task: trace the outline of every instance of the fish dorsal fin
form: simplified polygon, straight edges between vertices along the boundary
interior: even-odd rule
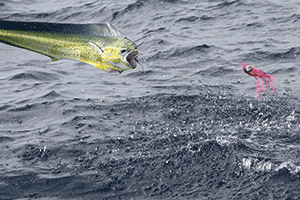
[[[58,34],[65,35],[75,35],[94,36],[117,37],[119,37],[124,38],[123,34],[117,30],[114,26],[109,23],[102,23],[80,24],[74,24],[54,23],[32,22],[26,22],[6,21],[0,20],[0,29],[6,30],[29,31],[48,33]]]
[[[120,31],[117,30],[112,24],[108,23],[106,23],[107,27],[107,32],[109,33],[106,33],[110,36],[115,37],[123,37],[123,36]]]
[[[124,37],[122,33],[115,28],[114,26],[109,23],[104,23],[106,24],[93,24],[87,25],[85,26],[89,26],[90,34],[93,35],[103,36],[110,37]]]

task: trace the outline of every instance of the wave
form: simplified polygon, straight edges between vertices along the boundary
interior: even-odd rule
[[[4,136],[0,136],[0,143],[5,143],[14,141],[14,138],[12,137]]]
[[[129,13],[133,11],[136,12],[138,12],[144,8],[148,9],[147,8],[147,6],[153,6],[153,7],[149,9],[155,9],[157,5],[158,6],[159,6],[164,3],[168,4],[170,7],[173,4],[190,4],[183,0],[160,0],[150,1],[142,0],[138,0],[133,3],[128,4],[123,8],[119,10],[114,12],[112,15],[112,20],[116,20],[116,19],[121,17],[127,13]],[[205,16],[203,16],[203,19],[205,19]],[[169,5],[170,3],[171,5]]]
[[[2,178],[0,180],[6,183],[7,191],[6,195],[11,195],[16,198],[28,195],[38,197],[39,185],[43,186],[44,190],[50,190],[54,187],[57,189],[50,194],[66,198],[83,197],[110,198],[114,195],[125,198],[143,195],[145,197],[175,198],[179,196],[186,196],[196,198],[204,197],[214,187],[214,198],[222,198],[224,190],[227,190],[227,198],[239,196],[241,191],[246,195],[253,195],[252,191],[242,189],[251,188],[251,184],[256,180],[257,192],[265,193],[265,186],[284,183],[289,185],[289,189],[299,187],[298,173],[294,174],[283,164],[280,169],[272,171],[268,159],[258,158],[255,164],[251,163],[246,159],[240,157],[241,154],[257,153],[262,153],[242,144],[222,145],[213,140],[200,142],[196,140],[197,136],[187,135],[182,135],[152,138],[143,134],[138,136],[133,133],[133,137],[127,138],[104,139],[86,143],[84,138],[74,145],[69,145],[69,149],[53,148],[49,149],[42,146],[28,145],[20,152],[20,156],[25,163],[51,162],[52,167],[44,171],[43,175],[37,177],[35,171],[25,175],[13,176]],[[19,189],[17,194],[12,193],[17,186]],[[236,185],[237,180],[242,180],[241,184]],[[241,188],[236,191],[231,188]],[[255,170],[249,171],[255,166]],[[77,190],[79,184],[81,189]],[[147,152],[151,148],[151,153]]]
[[[38,103],[33,103],[35,104],[27,104],[27,105],[15,108],[12,108],[7,111],[11,112],[15,112],[28,111],[35,110],[40,106],[42,105]]]
[[[300,47],[292,47],[292,48],[285,50],[284,50],[281,52],[276,52],[262,51],[258,50],[252,53],[245,55],[245,58],[251,60],[269,60],[276,61],[285,60],[296,59],[299,57],[300,53]]]
[[[121,10],[117,11],[112,14],[112,20],[114,20],[118,17],[124,15],[124,14],[132,11],[137,10],[144,6],[144,2],[146,1],[142,0],[137,0],[136,2],[129,4],[124,8]]]
[[[272,74],[284,74],[297,73],[295,72],[299,71],[299,69],[295,67],[290,67],[288,68],[284,68],[276,70],[273,71]]]
[[[215,4],[217,5],[210,6],[207,8],[214,9],[222,9],[227,7],[234,6],[242,5],[243,3],[242,1],[238,0],[234,0],[232,1],[224,1],[221,3]]]
[[[204,15],[200,17],[198,16],[192,16],[186,17],[182,17],[176,20],[175,23],[182,22],[193,22],[201,20],[210,20],[214,18],[212,17],[210,17],[206,15]]]
[[[53,81],[58,79],[58,76],[56,74],[52,73],[37,71],[32,71],[28,72],[25,72],[19,73],[15,75],[8,79],[11,80],[30,80],[47,81]]]
[[[193,74],[193,75],[197,75],[208,76],[218,77],[227,76],[232,74],[236,71],[234,69],[230,69],[227,67],[210,67],[206,69],[196,70],[198,71]]]
[[[284,59],[293,59],[297,58],[300,54],[300,47],[293,47],[287,50],[287,51],[276,53],[271,53],[268,57],[268,58],[273,60]]]
[[[42,125],[26,124],[32,129],[31,134],[38,135],[42,133],[45,139],[53,140],[60,138],[58,144],[53,145],[42,142],[38,144],[24,144],[13,150],[13,154],[21,159],[24,166],[33,166],[35,172],[27,172],[28,177],[34,177],[30,182],[23,175],[0,177],[0,182],[6,182],[7,195],[16,198],[37,194],[39,183],[46,189],[51,190],[51,194],[65,198],[97,196],[97,198],[105,198],[114,194],[125,198],[134,196],[174,198],[180,195],[198,198],[204,197],[207,192],[214,188],[216,198],[221,197],[225,188],[234,188],[237,180],[248,180],[248,176],[252,173],[253,178],[262,179],[269,177],[277,178],[284,169],[283,163],[287,162],[284,157],[275,159],[278,150],[271,150],[268,145],[281,144],[288,128],[290,135],[297,135],[299,130],[298,126],[300,122],[299,117],[300,112],[296,107],[286,106],[286,100],[270,100],[255,101],[230,97],[220,92],[212,92],[207,86],[197,88],[199,94],[195,95],[185,94],[180,95],[165,93],[124,100],[110,104],[101,102],[96,99],[79,99],[59,101],[55,100],[51,102],[38,104],[34,103],[7,111],[6,119],[11,119],[10,123],[14,124],[13,118],[14,114],[20,116],[19,112],[23,113],[24,121],[31,120],[33,115],[38,119],[48,113],[58,112],[63,117]],[[237,193],[233,189],[228,195],[233,198]],[[271,139],[271,135],[281,135],[281,137]],[[88,189],[76,190],[79,185]],[[297,175],[290,174],[290,178],[297,178]],[[17,186],[19,193],[12,193]],[[253,173],[259,170],[265,174]],[[36,171],[41,176],[35,177]],[[244,182],[243,187],[250,186]],[[50,189],[57,186],[55,191]],[[65,134],[72,135],[66,138]],[[267,182],[272,185],[272,181]]]
[[[155,30],[148,30],[143,34],[146,35],[150,33],[152,33],[159,32],[157,33],[162,32],[167,29],[164,27],[160,27],[162,28],[159,28]],[[145,31],[144,29],[143,31]]]
[[[182,55],[187,56],[191,56],[199,53],[203,53],[203,52],[205,53],[210,51],[213,47],[206,44],[202,44],[204,45],[199,45],[187,48],[178,48],[169,56],[173,57],[184,56]]]
[[[78,23],[79,21],[83,21],[94,22],[94,20],[86,19],[87,14],[99,18],[99,12],[104,11],[105,7],[101,6],[101,3],[99,3],[95,1],[90,3],[78,4],[70,6],[71,5],[62,6],[55,10],[51,9],[49,11],[45,12],[40,12],[35,10],[29,13],[24,12],[20,12],[12,13],[2,16],[1,15],[1,19],[7,20],[30,21],[53,22],[69,22]],[[90,10],[94,10],[91,13]],[[105,19],[104,16],[103,19]],[[105,22],[107,21],[102,21]]]
[[[0,111],[3,111],[8,109],[12,106],[10,105],[4,105],[0,107]]]
[[[58,93],[53,90],[52,91],[40,97],[42,99],[55,99],[62,96],[62,95]]]

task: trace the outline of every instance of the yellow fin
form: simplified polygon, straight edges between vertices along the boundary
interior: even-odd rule
[[[97,50],[99,54],[105,53],[104,52],[100,47],[95,44],[91,42],[88,42],[89,46],[90,45]]]

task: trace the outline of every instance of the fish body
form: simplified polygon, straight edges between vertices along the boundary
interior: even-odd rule
[[[135,69],[138,57],[138,51],[136,46],[132,41],[125,37],[116,29],[110,24],[68,24],[52,23],[30,22],[20,22],[4,21],[0,20],[0,42],[13,46],[29,50],[48,56],[54,61],[59,60],[63,58],[77,60],[90,64],[100,69],[111,72],[122,72],[129,69]]]

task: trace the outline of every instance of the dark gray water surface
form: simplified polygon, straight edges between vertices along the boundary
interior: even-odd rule
[[[240,0],[205,0],[201,1],[173,0],[86,1],[76,0],[50,0],[41,2],[32,0],[5,0],[0,3],[0,20],[78,23],[93,23],[110,22],[125,35],[137,43],[141,52],[140,61],[146,68],[143,74],[141,68],[118,74],[105,72],[83,63],[69,60],[51,62],[48,57],[0,43],[0,199],[294,199],[300,199],[300,119],[299,101],[300,83],[299,56],[300,52],[300,3],[295,0],[260,1]],[[274,92],[269,89],[255,101],[255,79],[245,74],[240,67],[242,61],[255,66],[276,77],[276,88]]]

